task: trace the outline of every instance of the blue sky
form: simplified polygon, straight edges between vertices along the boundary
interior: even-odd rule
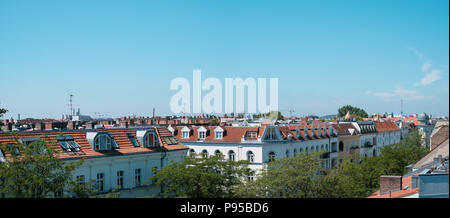
[[[74,94],[74,106],[81,109],[82,113],[93,115],[97,111],[111,118],[130,114],[150,116],[154,106],[158,115],[171,115],[169,100],[177,92],[169,90],[170,81],[178,76],[191,80],[193,69],[201,69],[203,78],[214,77],[223,80],[227,77],[279,78],[279,109],[285,114],[294,109],[294,115],[314,114],[319,115],[335,114],[339,107],[348,104],[363,108],[369,113],[400,112],[400,99],[404,98],[404,113],[426,112],[435,115],[449,115],[449,4],[447,0],[420,1],[409,0],[299,1],[196,1],[47,1],[0,0],[0,105],[11,111],[4,117],[41,117],[60,118],[63,113],[68,113],[68,94]]]

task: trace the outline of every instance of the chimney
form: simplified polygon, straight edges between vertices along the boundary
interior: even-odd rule
[[[94,129],[94,125],[96,125],[92,122],[88,122],[86,125],[86,129]]]
[[[68,121],[67,128],[67,129],[71,130],[75,129],[75,123],[72,121]]]
[[[122,121],[119,123],[119,127],[122,128],[128,128],[128,122],[126,121]]]
[[[47,122],[43,125],[45,125],[45,130],[53,130],[53,123],[51,122]]]
[[[40,131],[44,129],[44,127],[43,123],[36,123],[35,126],[36,130]]]
[[[385,176],[380,176],[380,193],[381,195],[385,194],[389,192],[397,191],[402,189],[402,177],[400,176],[389,176],[383,175]]]

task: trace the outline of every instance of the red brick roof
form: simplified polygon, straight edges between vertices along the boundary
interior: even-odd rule
[[[394,123],[390,121],[381,122],[375,121],[375,123],[377,131],[381,132],[386,131],[398,131],[400,130],[398,126]]]
[[[219,143],[239,143],[242,141],[242,137],[245,137],[247,132],[253,131],[257,133],[257,137],[262,137],[265,129],[268,125],[263,125],[260,127],[244,127],[224,126],[220,126],[224,131],[222,139],[216,139],[214,130],[218,126],[202,126],[207,130],[205,140],[204,138],[203,142]],[[291,140],[311,140],[323,138],[327,138],[331,137],[327,130],[325,136],[321,134],[319,137],[317,126],[318,128],[318,124],[311,125],[307,125],[308,129],[307,137],[305,137],[304,128],[305,124],[301,125],[276,126],[282,135],[283,139],[288,139],[290,133],[292,135]],[[201,126],[186,126],[186,127],[190,129],[189,138],[182,138],[182,133],[181,131],[185,126],[173,126],[174,130],[175,130],[174,134],[177,139],[182,142],[198,142],[198,130]],[[313,138],[311,130],[312,126],[316,127],[314,131],[315,135]],[[300,139],[297,136],[296,128],[299,127],[300,133]],[[321,128],[329,127],[329,124],[320,124]]]

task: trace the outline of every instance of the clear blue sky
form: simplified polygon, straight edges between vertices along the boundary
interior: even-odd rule
[[[41,117],[60,118],[63,113],[68,113],[68,94],[74,94],[74,106],[86,114],[102,113],[110,117],[132,114],[150,116],[154,107],[159,115],[170,115],[169,100],[177,92],[169,90],[170,81],[176,77],[183,77],[192,80],[192,69],[201,69],[203,78],[216,77],[223,81],[227,77],[279,77],[279,109],[286,114],[292,109],[295,115],[314,114],[320,115],[335,114],[339,107],[348,104],[364,108],[369,113],[400,112],[400,98],[404,98],[404,113],[426,112],[435,115],[449,115],[449,4],[448,0],[418,1],[413,0],[295,1],[224,1],[101,1],[97,0],[81,1],[38,1],[0,0],[0,106],[11,111],[4,117]]]

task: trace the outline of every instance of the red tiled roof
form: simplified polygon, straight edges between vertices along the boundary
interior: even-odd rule
[[[220,127],[224,130],[223,139],[216,139],[214,131],[217,126],[202,126],[207,130],[205,139],[201,142],[224,143],[239,143],[242,141],[242,137],[245,137],[247,132],[252,131],[257,132],[257,137],[262,137],[265,129],[268,125],[263,125],[260,127],[245,127],[223,126]],[[297,125],[281,126],[277,126],[283,138],[284,139],[288,139],[289,134],[293,134],[291,140],[309,140],[323,138],[329,138],[330,136],[327,130],[324,137],[321,133],[319,137],[317,126],[318,124],[314,125],[307,125],[308,129],[307,137],[305,137],[304,128],[305,125]],[[175,136],[179,141],[184,142],[198,142],[198,129],[201,126],[190,126],[186,126],[190,131],[189,138],[182,138],[182,134],[181,131],[185,126],[177,126],[171,128],[175,128]],[[314,130],[316,136],[312,138],[312,133],[310,129],[313,126],[317,128]],[[297,134],[296,129],[298,126],[300,130],[300,134],[301,138],[297,138]],[[329,124],[321,124],[321,128],[329,127]]]
[[[337,124],[332,124],[332,127],[337,131],[339,135],[350,135],[350,133],[349,129],[354,129],[356,134],[359,134],[359,131],[350,123],[339,123]]]
[[[375,123],[377,131],[381,132],[386,131],[398,131],[400,130],[398,126],[394,123],[390,121],[381,122],[375,121]]]

